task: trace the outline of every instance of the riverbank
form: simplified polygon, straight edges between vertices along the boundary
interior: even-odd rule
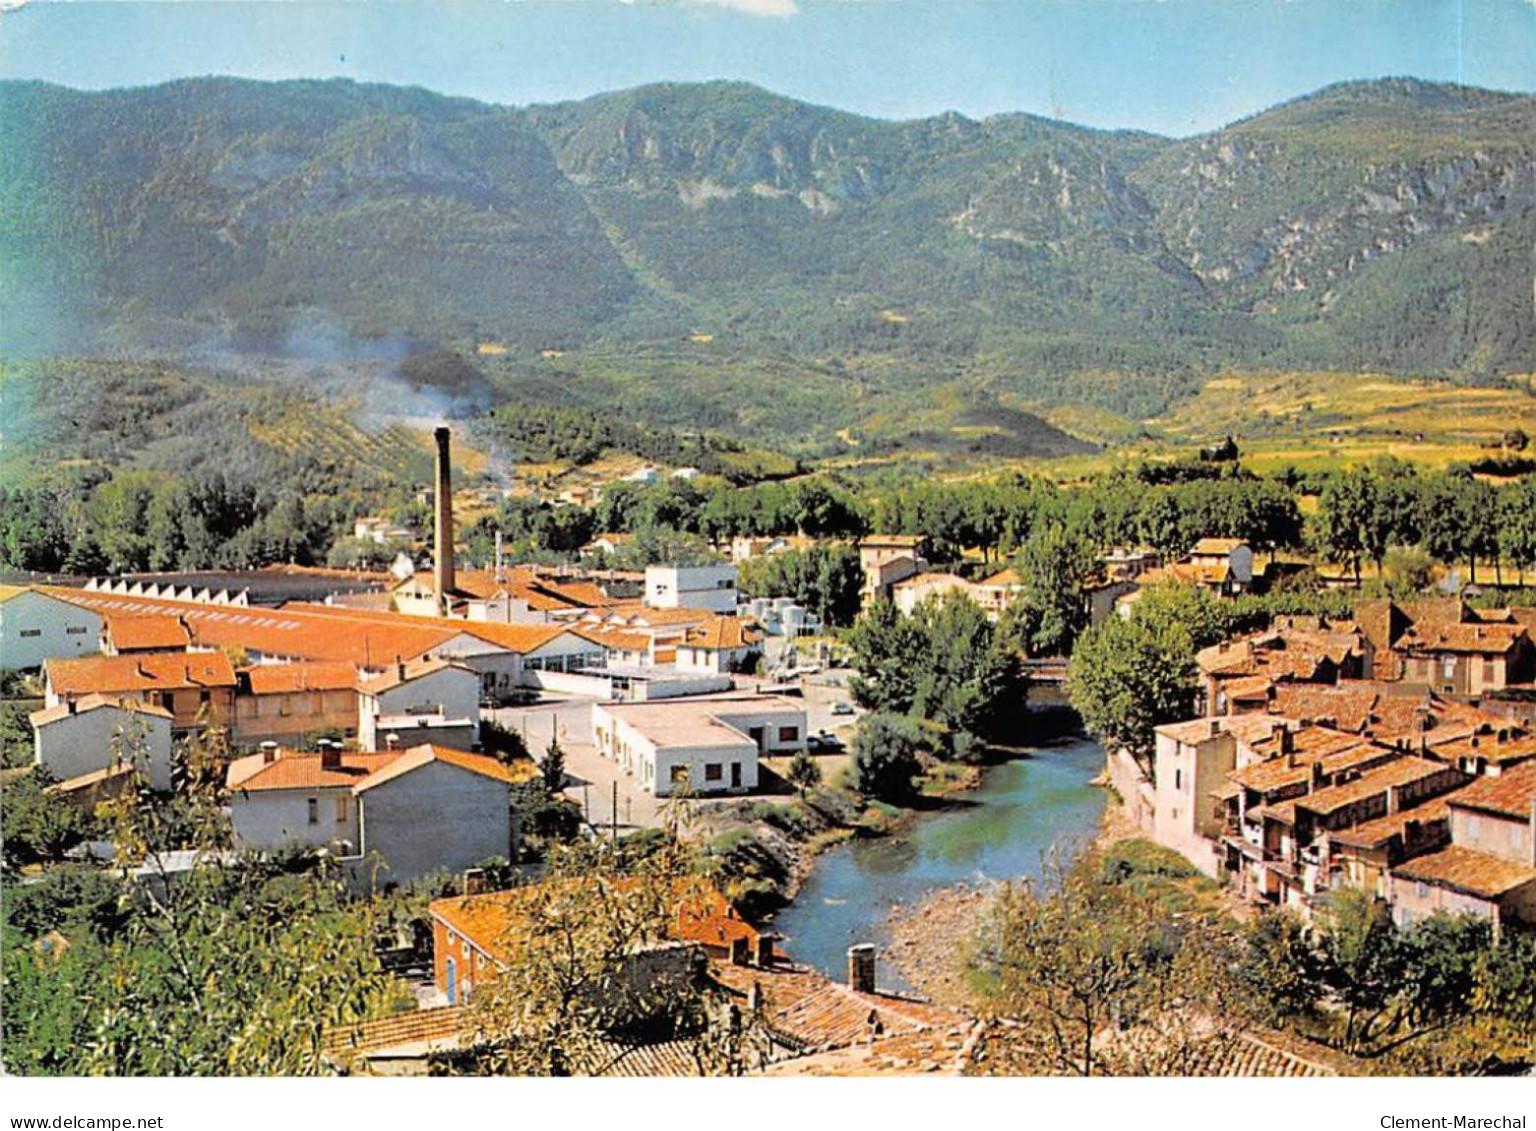
[[[933,891],[916,903],[891,909],[887,957],[901,980],[919,994],[941,1004],[974,1011],[982,1005],[965,974],[966,958],[1000,883],[981,885],[963,882]],[[1096,779],[1092,787],[1106,791],[1107,800],[1092,847],[1096,852],[1144,835],[1126,815],[1125,808],[1113,792]]]
[[[917,802],[911,810],[891,810],[892,825],[885,836],[862,835],[811,860],[794,899],[773,918],[790,955],[840,979],[846,976],[846,948],[856,943],[873,943],[883,951],[881,984],[891,989],[917,991],[948,1003],[961,1004],[967,993],[956,954],[970,936],[994,880],[1037,876],[1053,848],[1090,844],[1099,831],[1107,794],[1089,784],[1103,766],[1102,748],[1086,736],[1073,735],[998,764],[970,769],[967,790],[946,789],[943,795]]]

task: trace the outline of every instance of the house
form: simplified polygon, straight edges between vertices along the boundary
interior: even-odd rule
[[[467,737],[469,746],[479,741],[480,678],[471,667],[458,661],[439,657],[396,663],[380,674],[357,682],[357,737],[362,751],[379,751],[389,734],[403,736],[408,732],[432,733],[445,738],[450,732],[460,739]],[[396,745],[407,745],[402,736]]]
[[[863,581],[861,592],[861,603],[865,607],[880,599],[890,599],[892,586],[920,572],[925,564],[921,552],[926,540],[919,536],[893,534],[889,535],[870,535],[860,540],[858,545]]]
[[[644,604],[652,608],[686,608],[703,609],[718,613],[733,613],[737,604],[738,569],[734,563],[686,566],[678,565],[650,565],[645,569]]]
[[[1214,798],[1215,792],[1237,766],[1236,738],[1215,719],[1199,719],[1156,727],[1153,782],[1155,793],[1154,840],[1181,853],[1204,874],[1216,879],[1224,863],[1217,845],[1226,825],[1224,809]]]
[[[976,583],[971,588],[973,598],[987,614],[990,620],[996,622],[1023,590],[1023,580],[1016,569],[1008,567],[987,577]]]
[[[50,707],[95,694],[117,699],[130,698],[142,704],[166,708],[173,714],[173,730],[186,731],[204,723],[228,723],[233,717],[237,680],[231,660],[220,652],[199,653],[156,653],[119,656],[93,656],[76,659],[50,659],[45,663],[46,705]]]
[[[518,933],[543,913],[560,914],[600,898],[599,888],[608,888],[619,896],[634,889],[634,881],[591,878],[554,879],[523,887],[489,892],[469,891],[465,895],[432,901],[428,909],[433,929],[434,978],[438,990],[451,1005],[468,1001],[475,987],[517,959]],[[725,897],[705,880],[683,878],[669,882],[676,912],[665,927],[661,957],[653,946],[644,948],[645,962],[654,968],[631,972],[692,974],[693,961],[687,950],[695,947],[707,957],[743,965],[750,961],[764,968],[774,963],[773,936],[744,920]]]
[[[1105,553],[1101,559],[1106,578],[1111,581],[1134,581],[1149,571],[1160,568],[1163,563],[1161,554],[1157,550],[1146,547],[1116,547]]]
[[[1185,558],[1160,567],[1144,569],[1137,578],[1140,585],[1169,583],[1203,588],[1219,596],[1234,597],[1248,590],[1253,581],[1253,552],[1247,543],[1239,539],[1223,538],[1203,538],[1197,542]],[[1124,616],[1139,597],[1139,587],[1117,598],[1116,607]]]
[[[764,696],[636,703],[595,704],[591,712],[594,747],[636,778],[642,789],[661,798],[683,789],[695,794],[751,791],[757,787],[759,754],[788,754],[806,747],[806,711],[790,701]]]
[[[1186,558],[1187,563],[1203,573],[1213,581],[1219,581],[1224,591],[1230,593],[1240,592],[1250,587],[1253,579],[1253,550],[1243,539],[1206,537],[1199,540],[1191,549]]]
[[[149,616],[108,616],[101,634],[101,651],[108,655],[126,655],[161,652],[185,652],[191,649],[192,636],[184,621],[177,617]]]
[[[774,535],[770,536],[735,536],[728,545],[722,544],[718,547],[728,553],[732,561],[738,563],[766,556],[770,556],[789,551],[809,549],[817,544],[817,539],[799,535]]]
[[[1396,919],[1402,924],[1439,912],[1478,914],[1492,920],[1496,929],[1508,921],[1536,924],[1536,763],[1527,762],[1495,777],[1480,778],[1448,798],[1451,845],[1441,850],[1406,861],[1392,870],[1391,898]]]
[[[917,607],[927,601],[943,598],[953,594],[963,595],[967,599],[971,599],[971,585],[967,580],[951,573],[931,572],[920,572],[891,585],[891,600],[899,611],[906,615],[914,613]]]
[[[404,883],[443,871],[457,872],[492,857],[509,857],[513,838],[510,786],[532,778],[538,771],[531,761],[509,766],[487,756],[426,744],[396,751],[345,753],[334,745],[315,753],[291,752],[270,744],[260,752],[232,761],[226,773],[235,846],[256,851],[327,848],[355,867],[352,874],[365,879],[375,864],[383,869],[379,882]]]
[[[1333,685],[1343,680],[1363,680],[1371,674],[1371,643],[1359,630],[1339,631],[1325,625],[1299,625],[1281,617],[1272,628],[1233,640],[1223,640],[1196,653],[1201,688],[1200,698],[1207,715],[1237,714],[1247,710],[1265,710],[1278,684],[1297,683]]]
[[[1429,623],[1412,625],[1393,643],[1394,650],[1401,658],[1403,679],[1431,686],[1443,694],[1476,698],[1516,683],[1529,683],[1536,672],[1536,649],[1525,626],[1517,623]]]
[[[604,557],[616,554],[633,541],[633,534],[611,532],[599,534],[581,547],[579,553],[584,558]]]
[[[745,671],[762,655],[762,637],[733,615],[715,617],[688,631],[676,646],[675,665],[679,672],[721,674]]]
[[[660,472],[657,468],[650,466],[644,466],[629,473],[624,477],[626,481],[644,486],[650,486],[656,484],[660,478]]]
[[[28,717],[34,732],[34,762],[61,782],[113,769],[129,759],[145,773],[153,789],[164,792],[172,788],[172,713],[164,707],[143,703],[131,698],[115,698],[94,693],[34,712]]]
[[[40,668],[46,660],[87,656],[99,651],[103,620],[101,613],[38,588],[0,585],[0,670],[32,670]]]
[[[293,743],[307,734],[327,732],[352,739],[358,733],[358,670],[350,663],[334,661],[303,661],[258,665],[239,671],[232,739],[239,746],[254,746],[266,740]]]

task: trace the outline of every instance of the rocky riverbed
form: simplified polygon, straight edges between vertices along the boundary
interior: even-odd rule
[[[995,886],[977,887],[965,883],[938,890],[916,904],[894,908],[889,921],[890,941],[886,956],[906,982],[920,994],[939,1003],[965,1009],[977,1008],[976,996],[968,984],[965,973],[967,953],[978,924],[982,921]]]

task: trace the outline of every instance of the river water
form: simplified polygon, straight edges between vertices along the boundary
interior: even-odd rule
[[[955,806],[914,818],[897,836],[849,842],[820,856],[793,902],[776,916],[772,927],[785,936],[783,946],[794,960],[809,964],[842,981],[846,977],[846,948],[858,942],[873,942],[883,949],[889,941],[888,920],[893,904],[911,905],[933,890],[964,881],[973,885],[1040,874],[1043,860],[1053,847],[1068,853],[1096,837],[1105,805],[1104,791],[1088,783],[1104,769],[1103,747],[1088,738],[1074,736],[1032,752],[1032,756],[989,768],[979,789],[961,796]],[[908,990],[890,964],[881,962],[881,986]]]

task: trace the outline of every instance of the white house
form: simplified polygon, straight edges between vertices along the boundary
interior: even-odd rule
[[[91,695],[31,713],[29,720],[34,730],[34,761],[60,782],[106,769],[129,758],[146,773],[153,788],[162,792],[171,790],[172,734],[172,712],[162,707],[98,695]]]
[[[103,621],[100,614],[35,588],[0,585],[0,670],[27,670],[39,668],[49,658],[74,658],[99,652]]]
[[[438,746],[423,745],[395,752],[345,753],[333,748],[316,753],[298,753],[271,748],[230,763],[227,775],[235,847],[265,852],[288,848],[329,848],[344,860],[363,864],[362,875],[377,862],[379,883],[404,883],[439,871],[456,872],[493,856],[508,857],[513,831],[509,786],[537,772],[533,765],[508,767],[493,758]]]
[[[738,602],[737,593],[738,572],[735,563],[691,566],[665,565],[647,566],[645,573],[644,605],[655,608],[681,608],[704,609],[717,613],[733,613]]]
[[[791,753],[805,747],[806,714],[803,708],[772,696],[593,705],[592,716],[594,746],[639,781],[642,788],[660,798],[683,789],[695,794],[753,791],[758,785],[758,755]]]
[[[911,615],[919,605],[928,600],[947,597],[952,594],[959,594],[972,599],[972,586],[967,580],[951,573],[931,572],[921,572],[892,585],[892,600],[899,611],[906,615]]]
[[[381,725],[381,720],[388,719],[398,726],[401,717],[410,716],[420,728],[451,726],[455,733],[464,733],[463,728],[478,742],[481,678],[471,667],[453,660],[437,658],[395,664],[379,675],[358,683],[358,742],[363,751],[378,751],[387,732]]]
[[[679,672],[718,674],[744,671],[762,651],[761,636],[749,628],[736,616],[717,616],[690,630],[676,646],[675,665]]]

